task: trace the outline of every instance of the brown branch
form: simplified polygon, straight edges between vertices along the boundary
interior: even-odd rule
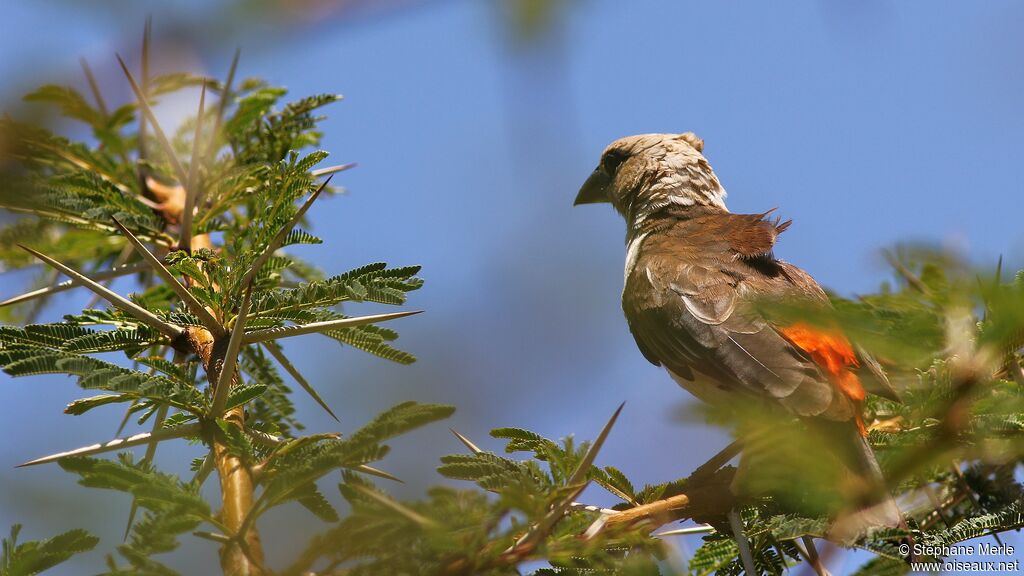
[[[800,538],[806,547],[804,549],[797,545],[797,550],[805,557],[817,576],[831,576],[831,574],[826,568],[818,552],[812,537],[808,536],[804,536]]]
[[[735,473],[735,468],[726,467],[691,486],[684,487],[683,492],[667,498],[618,512],[607,519],[605,527],[609,528],[617,526],[636,526],[640,524],[648,524],[655,528],[674,521],[724,515],[736,506],[736,498],[729,489]]]
[[[736,506],[736,499],[730,491],[730,485],[735,473],[735,468],[728,467],[693,481],[693,487],[685,487],[683,492],[658,501],[625,510],[603,517],[599,530],[628,530],[644,526],[652,529],[675,520],[704,517],[722,517]],[[461,555],[447,563],[439,573],[449,576],[467,576],[481,573],[493,568],[506,568],[534,558],[535,547],[515,547],[482,564],[476,562],[477,557],[487,557],[487,549],[492,543],[486,546],[477,554]]]
[[[231,453],[219,430],[214,430],[208,440],[220,481],[222,500],[221,521],[233,535],[243,528],[253,506],[255,486],[252,470],[238,455]],[[253,525],[246,529],[242,542],[232,541],[224,544],[221,549],[220,557],[223,574],[227,576],[257,576],[265,574],[263,550],[258,530]],[[187,331],[189,343],[202,362],[211,386],[219,381],[220,371],[224,364],[224,353],[227,349],[228,335],[216,341],[210,331],[194,326]],[[244,406],[238,406],[224,414],[224,419],[231,425],[244,429]],[[208,234],[192,236],[190,249],[213,248]],[[240,380],[236,364],[230,387],[236,386]],[[185,193],[183,188],[177,187],[183,197]]]
[[[214,458],[214,466],[219,474],[223,506],[221,513],[222,524],[233,534],[237,533],[243,526],[253,506],[254,483],[251,469],[239,456],[231,452],[220,430],[212,429],[208,438]],[[257,576],[263,574],[263,551],[258,531],[255,527],[249,527],[244,536],[244,547],[234,541],[224,544],[220,554],[223,573],[227,576]],[[216,341],[210,332],[200,327],[190,327],[187,333],[189,343],[201,359],[211,385],[219,380],[220,370],[224,363],[223,355],[227,347],[227,338]],[[244,429],[244,408],[240,406],[227,412],[223,418],[231,425]],[[239,378],[237,367],[231,386],[237,385]]]
[[[225,527],[235,535],[242,527],[253,506],[255,484],[251,468],[237,455],[230,452],[220,430],[212,429],[208,435],[207,440],[220,481],[222,504],[221,519]],[[265,574],[263,550],[258,531],[254,526],[246,530],[243,542],[233,540],[223,544],[220,553],[222,572],[227,576],[257,576]],[[220,370],[224,363],[223,355],[227,347],[227,336],[217,341],[209,331],[200,327],[191,327],[186,330],[186,341],[190,352],[196,353],[201,360],[211,386],[219,380]],[[161,214],[168,224],[180,222],[186,202],[186,190],[181,186],[163,186],[151,180],[153,191],[162,205]],[[244,430],[244,408],[240,406],[224,414],[224,419],[230,424]],[[213,248],[210,236],[204,234],[191,237],[189,249],[190,253],[200,248]],[[236,368],[232,383],[233,388],[240,380]]]

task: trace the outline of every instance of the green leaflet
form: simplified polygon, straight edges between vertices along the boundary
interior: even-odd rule
[[[268,507],[301,497],[305,494],[306,486],[334,470],[341,468],[351,468],[381,459],[388,451],[388,447],[381,442],[440,419],[446,418],[454,411],[453,407],[405,402],[382,413],[369,423],[346,438],[340,439],[327,438],[314,442],[298,444],[273,460],[271,479],[266,485],[264,495]]]
[[[315,484],[311,483],[305,485],[297,491],[295,498],[300,504],[320,519],[328,523],[336,522],[340,519],[336,510],[321,492],[317,488]]]
[[[344,441],[349,449],[357,448],[362,445],[378,443],[435,421],[447,418],[453,414],[456,409],[452,406],[432,404],[422,404],[410,401],[401,403],[380,414],[367,424],[352,434]]]
[[[67,471],[79,475],[81,484],[92,487],[116,490],[131,493],[143,508],[156,512],[166,512],[171,511],[190,516],[201,521],[210,518],[212,513],[208,504],[198,493],[196,488],[180,481],[175,476],[154,471],[149,465],[135,464],[129,454],[121,453],[116,461],[84,457],[66,458],[59,461],[60,466]]]
[[[65,414],[80,415],[96,407],[109,404],[130,401],[132,397],[119,394],[103,394],[73,401],[64,410]]]
[[[142,348],[152,345],[162,337],[144,325],[137,328],[89,333],[67,341],[62,348],[69,352],[89,353]]]
[[[79,92],[67,86],[45,85],[22,97],[26,102],[42,102],[49,103],[59,106],[64,117],[74,118],[93,126],[102,124],[104,120],[103,115],[89,104]]]
[[[996,530],[1000,531],[1018,529],[1024,526],[1024,499],[1010,504],[994,512],[982,514],[966,518],[947,529],[937,531],[929,535],[924,539],[924,543],[940,546],[953,544],[978,537]]]
[[[267,391],[268,386],[261,384],[253,384],[234,387],[231,391],[228,397],[227,404],[228,409],[245,404],[263,395]]]
[[[324,240],[301,229],[296,228],[287,235],[281,247],[300,244],[322,244]]]
[[[203,395],[189,384],[124,368],[101,360],[68,352],[43,349],[21,349],[0,350],[0,362],[5,372],[13,376],[23,376],[56,373],[62,373],[77,376],[80,387],[88,389],[98,389],[121,393],[126,400],[143,398],[165,402],[182,409],[199,413],[204,403]],[[87,403],[75,409],[94,407]]]
[[[328,332],[324,334],[338,341],[379,357],[401,364],[410,364],[416,361],[416,356],[390,346],[387,342],[397,338],[397,334],[392,330],[372,325],[367,325]]]
[[[595,475],[594,481],[617,496],[628,502],[636,500],[636,494],[633,485],[623,472],[612,466],[608,466],[602,469],[596,469],[599,471]]]
[[[66,341],[93,333],[90,329],[70,323],[59,324],[29,325],[23,328],[14,326],[0,326],[0,343],[5,349],[15,345],[31,346],[36,345],[51,348],[58,348],[64,345]]]
[[[472,481],[485,490],[494,491],[501,491],[511,487],[524,485],[543,486],[548,484],[544,474],[534,462],[519,462],[490,453],[482,452],[477,454],[465,455],[461,454],[442,456],[438,472],[447,478]]]
[[[267,387],[262,395],[256,398],[248,408],[256,420],[272,427],[278,433],[290,436],[292,429],[299,431],[303,430],[303,425],[294,417],[295,409],[290,397],[291,389],[284,382],[272,360],[265,355],[263,349],[258,346],[248,346],[241,351],[240,369],[254,381]]]
[[[10,536],[2,540],[2,556],[0,556],[0,573],[4,576],[31,576],[42,572],[65,561],[74,555],[93,549],[100,540],[81,529],[68,531],[48,539],[39,541],[17,542],[22,525],[16,524],[11,527]]]
[[[557,455],[561,450],[555,442],[530,431],[517,428],[498,428],[491,431],[491,437],[508,439],[509,441],[504,449],[509,453],[520,451],[534,452],[538,460],[546,461],[551,457]]]
[[[293,289],[265,292],[254,295],[252,307],[254,316],[281,314],[311,308],[327,308],[348,300],[357,301],[368,301],[395,305],[404,303],[406,298],[405,294],[422,286],[422,281],[414,277],[420,267],[408,267],[389,269],[383,262],[355,269],[343,274],[321,281],[308,282]]]

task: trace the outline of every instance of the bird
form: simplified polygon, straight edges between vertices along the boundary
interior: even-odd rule
[[[862,414],[867,381],[874,392],[892,399],[899,399],[879,364],[837,329],[826,329],[803,321],[779,326],[759,312],[755,302],[764,299],[793,299],[828,307],[830,298],[809,273],[774,256],[775,241],[792,223],[773,216],[774,209],[759,214],[734,214],[725,206],[726,192],[704,154],[704,141],[692,132],[677,134],[641,134],[617,139],[605,148],[598,164],[577,193],[574,205],[608,203],[626,220],[626,249],[622,306],[630,331],[642,355],[653,364],[664,367],[674,381],[701,401],[719,405],[751,400],[809,423],[808,429],[824,435],[826,442],[852,474],[879,496],[863,505],[835,535],[838,540],[852,540],[874,528],[904,526],[901,513],[886,488],[880,468],[868,440]]]

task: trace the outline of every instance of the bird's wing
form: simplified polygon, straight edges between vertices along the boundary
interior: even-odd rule
[[[812,331],[812,339],[816,341],[826,341],[833,351],[829,352],[842,360],[841,365],[852,371],[856,371],[863,388],[876,395],[895,401],[900,402],[901,398],[880,363],[866,350],[858,345],[852,344],[840,333],[836,331],[829,332],[818,329]],[[829,300],[824,291],[810,275],[803,270],[787,262],[775,260],[776,264],[786,272],[782,277],[791,289],[795,290],[798,295],[808,300],[829,306]],[[826,370],[834,382],[848,377],[844,373]],[[777,296],[779,288],[773,286],[771,291],[764,292],[766,296]],[[793,327],[775,327],[784,334]],[[804,351],[810,353],[809,347],[804,347]],[[787,290],[785,285],[782,290]],[[819,358],[813,358],[820,362]]]
[[[710,214],[675,223],[671,228],[645,238],[633,269],[628,270],[622,305],[639,348],[652,363],[665,366],[678,377],[692,379],[696,370],[724,385],[771,398],[800,416],[824,415],[831,419],[846,420],[856,417],[854,402],[824,374],[819,358],[756,313],[746,302],[765,296],[781,297],[788,293],[804,298],[825,299],[824,293],[805,272],[770,256],[776,235],[788,225],[766,220],[763,215]]]

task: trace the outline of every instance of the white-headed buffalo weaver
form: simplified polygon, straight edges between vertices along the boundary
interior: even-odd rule
[[[609,203],[627,220],[625,279],[622,304],[629,327],[641,352],[653,364],[665,367],[674,380],[701,400],[712,403],[752,400],[770,403],[814,424],[810,429],[822,431],[842,463],[877,492],[885,494],[882,474],[867,440],[862,414],[865,390],[858,372],[867,369],[883,395],[892,396],[892,390],[878,363],[852,345],[840,331],[819,329],[805,323],[773,325],[750,304],[760,299],[798,298],[828,306],[827,295],[808,273],[775,257],[772,251],[778,236],[791,224],[767,217],[770,212],[750,215],[729,213],[724,201],[727,194],[703,155],[703,141],[691,133],[634,135],[617,140],[605,149],[599,164],[579,191],[575,204]],[[857,533],[874,526],[898,526],[902,515],[889,496],[859,515]]]

